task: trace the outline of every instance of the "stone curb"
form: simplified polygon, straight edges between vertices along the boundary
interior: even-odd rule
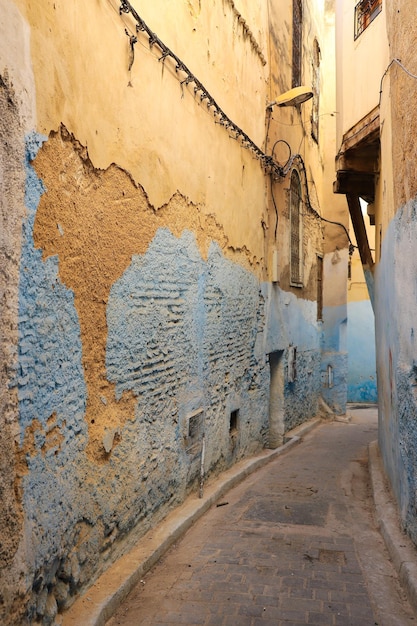
[[[260,455],[240,462],[206,485],[202,499],[192,495],[181,505],[173,511],[158,525],[143,536],[135,547],[109,567],[99,578],[62,616],[62,626],[104,626],[134,587],[172,545],[181,538],[190,527],[217,501],[227,492],[251,474],[271,461],[290,450],[301,442],[303,437],[321,422],[321,418],[314,418],[287,433],[287,442],[275,450],[264,450]]]
[[[402,586],[406,593],[415,613],[417,613],[417,550],[407,535],[401,530],[399,516],[391,495],[387,486],[377,441],[369,443],[369,468],[375,507],[376,520],[394,566],[397,571]]]

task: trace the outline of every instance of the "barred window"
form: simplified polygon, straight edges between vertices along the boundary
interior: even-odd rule
[[[354,35],[355,41],[359,36],[370,24],[382,10],[382,0],[360,0],[355,7],[355,14]]]
[[[302,196],[300,176],[295,168],[291,174],[289,206],[290,210],[290,281],[291,285],[301,287],[302,285],[302,223],[301,219],[302,209]]]
[[[292,47],[292,87],[301,86],[302,55],[302,0],[293,0],[293,24]]]

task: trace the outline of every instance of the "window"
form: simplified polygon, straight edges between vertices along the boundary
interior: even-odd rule
[[[300,177],[297,170],[294,169],[291,174],[289,206],[290,212],[290,284],[298,287],[302,287],[302,224],[301,220],[302,206],[302,197]]]
[[[311,134],[314,140],[318,143],[319,137],[319,110],[320,88],[320,67],[321,51],[317,39],[315,39],[313,45],[312,72],[312,86],[314,95],[312,107],[311,120]]]
[[[354,39],[356,40],[359,36],[370,24],[382,10],[382,0],[361,0],[355,7]]]
[[[293,0],[293,24],[292,47],[292,87],[301,86],[301,72],[302,50],[302,0]]]

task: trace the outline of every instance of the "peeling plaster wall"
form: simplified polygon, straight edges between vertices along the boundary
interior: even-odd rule
[[[96,3],[15,0],[31,26],[32,58],[37,89],[38,132],[46,135],[64,125],[88,151],[95,168],[107,169],[113,162],[131,174],[133,181],[140,181],[152,206],[156,209],[166,204],[177,191],[200,206],[207,215],[220,215],[233,247],[248,246],[259,259],[263,253],[263,234],[257,214],[255,229],[252,208],[258,208],[265,191],[264,174],[259,163],[248,150],[244,150],[214,118],[194,90],[194,84],[181,84],[182,74],[178,73],[171,58],[160,62],[161,52],[157,46],[150,48],[147,37],[139,32],[131,69],[129,39],[124,30],[135,35],[136,23],[129,14],[119,15],[120,1],[112,0]],[[173,50],[212,94],[229,117],[238,123],[257,144],[263,146],[267,69],[254,46],[253,40],[265,51],[267,26],[266,3],[257,3],[257,12],[247,0],[238,3],[248,31],[237,17],[230,1],[213,0],[210,4],[177,0],[168,3],[164,0],[132,2],[139,14],[153,31]],[[226,212],[221,209],[225,206],[234,207]],[[212,157],[227,154],[227,159]]]
[[[22,222],[26,213],[24,196],[25,182],[25,172],[24,168],[25,148],[24,135],[33,125],[35,118],[33,103],[34,83],[30,58],[30,29],[14,5],[6,0],[0,0],[0,234],[0,463],[0,623],[22,623],[27,598],[26,569],[26,551],[27,543],[25,534],[20,459],[16,453],[19,443],[18,414],[18,395],[16,385],[18,328],[18,289],[19,283]]]
[[[19,315],[19,375],[17,379],[20,411],[21,449],[19,455],[25,475],[22,483],[25,527],[31,536],[28,567],[34,582],[28,617],[47,619],[66,606],[76,592],[103,568],[115,542],[111,557],[115,558],[122,540],[135,526],[140,536],[169,508],[182,501],[196,477],[196,460],[186,452],[187,416],[201,409],[205,418],[207,472],[220,471],[242,456],[252,453],[266,444],[269,374],[264,353],[254,354],[255,342],[264,325],[264,301],[258,279],[241,265],[227,259],[218,243],[226,241],[219,226],[203,216],[183,198],[176,196],[170,205],[155,216],[141,189],[135,186],[128,175],[114,166],[105,172],[95,171],[82,148],[64,130],[48,139],[33,135],[28,140],[28,156],[43,175],[41,181],[28,161],[26,199],[28,211],[22,252]],[[239,410],[239,433],[230,436],[230,412]],[[62,178],[65,174],[66,193],[62,194]],[[125,245],[114,247],[115,237]]]
[[[156,214],[142,191],[125,172],[114,166],[105,171],[95,170],[84,148],[63,128],[49,138],[32,134],[27,140],[26,219],[24,229],[19,296],[19,358],[18,393],[24,527],[31,538],[26,557],[27,579],[32,582],[27,617],[48,623],[123,550],[126,542],[140,536],[173,506],[181,502],[198,477],[200,449],[188,451],[188,418],[202,410],[206,440],[206,472],[215,473],[266,445],[268,429],[269,371],[266,354],[297,344],[297,380],[285,383],[286,431],[316,413],[320,384],[320,334],[315,301],[301,299],[260,281],[251,270],[248,254],[231,251],[221,227],[178,194]],[[238,429],[231,434],[231,413],[238,410]]]
[[[306,415],[315,415],[318,410],[318,401],[320,394],[321,378],[320,374],[321,358],[321,325],[317,321],[317,306],[315,302],[307,300],[302,300],[287,292],[282,291],[278,286],[268,283],[263,286],[263,292],[266,304],[266,327],[262,338],[264,354],[283,351],[285,356],[284,379],[284,394],[283,401],[285,409],[284,430],[290,430],[304,421]],[[288,370],[288,346],[295,346],[297,350],[296,363],[297,376],[294,382],[289,381]]]
[[[417,69],[413,50],[417,32],[415,3],[409,0],[400,0],[394,5],[386,4],[387,41],[391,60],[400,59],[403,67],[394,62],[389,67],[382,84],[381,103],[381,172],[378,186],[375,217],[377,236],[376,244],[378,263],[375,276],[377,365],[379,400],[379,442],[386,470],[399,506],[401,520],[405,530],[417,545],[416,490],[417,486],[416,373],[416,353],[414,321],[416,317],[416,278],[415,246],[417,211],[416,204],[417,182],[415,169],[416,151],[415,132],[417,117],[414,94]]]
[[[6,6],[22,33],[24,58],[14,54],[13,36],[8,61],[0,68],[1,146],[2,219],[6,221],[6,257],[0,268],[9,288],[4,297],[5,363],[4,423],[1,430],[2,494],[7,505],[0,519],[5,548],[2,556],[0,622],[50,625],[103,570],[197,487],[203,431],[206,439],[205,469],[209,479],[241,458],[259,452],[268,443],[270,371],[268,353],[283,352],[284,432],[317,413],[321,381],[321,322],[317,322],[316,258],[324,246],[317,213],[309,210],[303,217],[303,289],[289,287],[288,180],[278,186],[282,272],[280,285],[266,282],[270,214],[264,173],[258,161],[220,126],[155,53],[138,45],[131,71],[127,71],[129,45],[115,2],[92,4],[17,0],[27,24],[12,3]],[[172,20],[161,20],[161,5],[146,2],[146,16],[175,49],[194,58],[196,70],[228,111],[260,145],[263,141],[266,92],[266,8],[255,12],[252,2],[215,2],[213,13],[198,1],[171,3]],[[289,346],[297,347],[296,378],[290,381],[288,362]],[[233,33],[233,56],[222,66],[224,45]],[[87,38],[79,23],[95,24]],[[245,11],[244,27],[237,13]]]
[[[415,304],[417,295],[414,277],[417,272],[415,256],[415,239],[417,235],[417,200],[411,200],[397,212],[386,233],[382,247],[381,259],[376,272],[376,301],[377,365],[379,389],[379,442],[385,466],[398,501],[403,525],[416,544],[417,542],[416,492],[417,478],[417,427],[416,367],[417,361],[416,330],[414,326],[415,314]]]

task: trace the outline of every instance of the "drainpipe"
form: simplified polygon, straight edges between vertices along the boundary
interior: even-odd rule
[[[374,310],[374,262],[370,248],[359,197],[357,195],[347,193],[346,197],[358,247],[369,295],[373,310]]]

